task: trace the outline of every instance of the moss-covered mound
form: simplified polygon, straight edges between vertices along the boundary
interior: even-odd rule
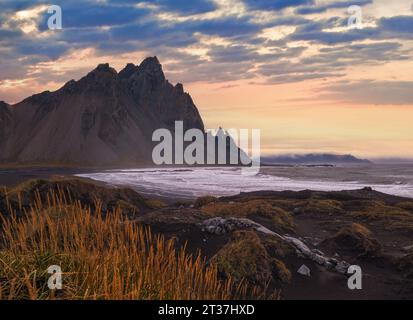
[[[204,196],[196,199],[194,205],[196,208],[200,208],[210,203],[216,202],[219,199],[213,196]]]
[[[364,226],[357,223],[353,223],[349,225],[344,227],[337,233],[334,236],[323,241],[322,246],[327,247],[338,252],[349,253],[349,252],[357,254],[360,256],[370,257],[374,257],[380,255],[381,251],[381,246],[377,239],[374,238],[372,232]]]
[[[359,201],[355,209],[352,210],[351,217],[364,221],[369,222],[379,223],[388,231],[396,231],[413,233],[413,215],[411,211],[407,210],[407,203],[403,202],[398,206],[389,205],[382,201],[372,200],[374,201]]]
[[[165,205],[162,201],[155,199],[147,199],[131,189],[127,188],[109,188],[92,182],[88,180],[71,178],[57,178],[48,180],[29,180],[14,187],[10,188],[4,188],[0,190],[0,212],[8,212],[10,208],[18,212],[22,212],[29,209],[37,204],[49,204],[51,200],[55,196],[69,203],[75,201],[80,202],[83,206],[90,207],[94,210],[99,203],[103,213],[119,208],[126,214],[131,215],[137,214],[164,207]]]
[[[237,231],[233,233],[231,241],[219,250],[216,255],[212,258],[211,262],[216,264],[220,272],[225,276],[230,276],[238,281],[244,279],[251,283],[261,286],[265,286],[271,283],[288,283],[291,279],[291,272],[282,260],[285,256],[293,253],[293,249],[289,245],[276,240],[270,241],[266,239],[261,239],[254,231]]]
[[[202,211],[208,215],[214,217],[237,217],[248,218],[257,222],[267,224],[272,230],[277,231],[281,230],[284,231],[293,231],[295,226],[293,218],[291,214],[280,208],[272,205],[269,201],[263,200],[249,200],[251,201],[233,202],[211,202],[201,208]]]

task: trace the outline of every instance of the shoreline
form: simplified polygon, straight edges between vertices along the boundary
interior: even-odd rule
[[[201,252],[205,259],[219,261],[223,274],[239,274],[263,286],[269,282],[275,288],[280,289],[284,299],[382,299],[386,297],[411,299],[413,295],[413,282],[411,288],[405,277],[410,271],[410,264],[403,265],[411,256],[407,250],[412,247],[413,221],[413,200],[385,194],[367,188],[347,191],[264,191],[248,192],[226,197],[203,197],[187,202],[171,197],[168,201],[156,200],[129,188],[114,187],[88,179],[59,175],[46,169],[43,174],[44,180],[9,189],[6,196],[0,197],[0,206],[7,215],[8,198],[15,210],[21,210],[20,198],[25,209],[30,209],[38,190],[44,202],[50,190],[67,190],[83,206],[93,208],[96,198],[100,199],[106,213],[118,207],[132,222],[150,227],[155,234],[162,234],[168,239],[176,239],[176,248],[185,246],[190,254]],[[365,273],[364,287],[362,291],[348,291],[345,273],[333,269],[326,259],[335,263],[342,261],[354,265],[360,265]],[[311,270],[311,276],[303,276],[297,272],[303,264]],[[305,255],[297,253],[294,244],[302,247]],[[251,268],[244,269],[240,266],[250,264]],[[46,180],[46,175],[52,173],[51,180]],[[243,248],[250,248],[247,255]],[[0,194],[7,191],[0,188]],[[322,259],[321,264],[317,257]]]
[[[306,180],[299,181],[303,187],[301,188],[292,188],[279,186],[272,188],[271,187],[254,190],[246,190],[240,189],[232,193],[224,192],[222,194],[210,193],[206,190],[200,194],[192,193],[184,194],[185,190],[177,192],[178,186],[168,189],[164,186],[163,189],[154,184],[152,189],[150,183],[135,184],[128,182],[119,182],[102,180],[86,176],[109,171],[115,171],[125,170],[125,172],[135,170],[138,172],[147,169],[151,171],[185,169],[190,173],[192,167],[185,166],[173,167],[168,166],[148,167],[120,168],[82,168],[48,167],[0,168],[0,186],[12,187],[28,180],[62,178],[72,178],[91,182],[97,185],[105,186],[109,188],[129,188],[148,197],[158,198],[170,202],[171,199],[178,200],[193,200],[199,197],[210,195],[218,197],[230,197],[245,193],[254,193],[277,192],[290,191],[297,192],[306,190],[317,192],[329,192],[352,191],[360,190],[364,188],[369,188],[382,194],[393,196],[409,200],[413,199],[413,196],[408,196],[401,194],[397,194],[380,190],[373,184],[363,183],[346,188],[346,185],[342,185],[343,188],[337,188],[338,181],[325,181],[321,180],[319,182],[336,186],[329,189],[313,188],[311,183],[315,181],[308,180],[308,186],[305,184]],[[301,169],[315,169],[310,165],[309,167],[301,167]],[[230,168],[227,166],[223,167],[217,167],[217,169]],[[282,176],[274,175],[275,179]],[[401,189],[404,186],[400,185]],[[289,167],[284,168],[289,169]]]

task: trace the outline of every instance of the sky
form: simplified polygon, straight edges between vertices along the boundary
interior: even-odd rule
[[[129,62],[139,64],[146,56],[157,56],[162,64],[167,78],[173,83],[181,82],[191,95],[201,114],[207,128],[261,129],[262,154],[282,154],[319,152],[350,153],[357,156],[371,158],[388,158],[413,157],[413,0],[190,0],[155,0],[151,1],[113,0],[54,0],[50,2],[39,0],[0,0],[0,100],[15,103],[30,95],[47,90],[55,90],[71,79],[79,79],[101,63],[108,63],[119,71]],[[47,22],[51,15],[48,11],[49,5],[59,5],[62,9],[62,30],[49,30]],[[360,28],[349,25],[349,19],[355,11],[349,12],[348,7],[359,6]]]

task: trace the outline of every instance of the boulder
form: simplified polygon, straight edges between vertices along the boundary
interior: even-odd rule
[[[297,271],[298,274],[308,277],[311,277],[311,271],[307,266],[303,264]]]

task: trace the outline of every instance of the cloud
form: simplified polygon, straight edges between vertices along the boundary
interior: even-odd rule
[[[314,3],[314,0],[244,0],[244,2],[250,9],[259,10],[282,10],[290,7],[294,7],[304,5],[310,5]]]
[[[361,81],[345,82],[333,85],[327,86],[324,93],[320,97],[320,98],[341,100],[342,101],[350,103],[365,104],[390,105],[413,105],[413,81],[387,81],[361,80]]]
[[[144,3],[153,5],[157,6],[157,9],[164,11],[179,13],[185,15],[199,14],[204,13],[211,12],[217,9],[217,4],[212,0],[149,0],[109,0],[109,4],[110,3],[117,5],[129,5],[144,4]]]
[[[347,8],[353,5],[363,6],[374,3],[373,2],[373,0],[353,0],[349,1],[337,1],[320,5],[307,6],[296,9],[295,13],[304,15],[309,14],[313,14],[326,12],[328,10],[332,9]]]
[[[192,1],[184,0],[155,0],[153,2],[161,6],[162,9],[166,11],[178,12],[184,14],[196,14],[210,12],[216,10],[217,6],[215,2],[211,0],[190,0]]]
[[[322,30],[323,26],[322,24],[318,25],[315,22],[312,29],[310,29],[305,26],[299,27],[295,33],[289,36],[290,40],[298,41],[299,40],[316,42],[331,45],[354,42],[363,40],[368,39],[380,39],[380,29],[372,27],[367,27],[360,30],[358,29],[351,29],[347,31],[339,31],[335,32],[325,31]]]
[[[22,29],[22,20],[11,20],[18,10],[32,10],[48,2],[41,0],[1,0],[0,8],[0,78],[10,80],[33,78],[40,83],[45,83],[52,78],[56,81],[80,72],[67,71],[55,75],[48,69],[41,73],[30,72],[37,65],[60,60],[71,52],[91,48],[96,55],[115,59],[118,55],[133,52],[143,52],[161,57],[161,61],[167,61],[166,67],[174,81],[191,82],[197,81],[218,82],[259,78],[262,83],[275,84],[304,81],[314,79],[332,79],[348,76],[348,69],[355,66],[376,66],[390,62],[412,59],[412,52],[406,40],[412,40],[413,16],[368,17],[368,26],[361,30],[351,29],[346,31],[347,15],[329,17],[323,14],[326,10],[344,8],[352,4],[369,5],[372,0],[358,0],[321,2],[310,0],[190,0],[156,0],[150,1],[136,0],[106,0],[52,1],[63,8],[63,30],[50,32],[46,26],[49,15],[45,9],[40,15],[31,17],[37,28],[28,32]],[[222,3],[243,3],[246,7],[226,6]],[[286,27],[290,30],[278,37],[276,33]],[[330,94],[339,94],[338,89]],[[304,16],[311,13],[315,16]]]
[[[199,32],[203,34],[210,35],[214,35],[224,37],[233,37],[257,34],[268,25],[264,25],[253,22],[247,17],[240,18],[236,17],[224,17],[226,18],[221,18],[205,20],[198,20],[190,21],[176,25],[176,28],[183,30],[187,30],[191,32]]]
[[[402,44],[397,42],[376,42],[378,43],[359,44],[355,44],[340,46],[329,47],[320,49],[320,55],[302,60],[306,63],[312,60],[319,62],[331,62],[336,64],[342,61],[345,61],[347,66],[359,64],[385,63],[389,61],[407,60],[412,58],[412,52],[404,49]]]
[[[328,20],[322,20],[314,21],[298,26],[295,33],[289,36],[289,40],[302,40],[316,42],[331,45],[346,43],[365,40],[385,40],[389,39],[393,40],[398,39],[413,39],[413,16],[395,16],[388,18],[381,18],[376,21],[376,26],[372,26],[368,25],[361,29],[350,28],[350,29],[338,31],[327,31],[328,28],[340,26],[345,27],[346,19],[332,18]]]
[[[0,42],[5,42],[3,41],[7,40],[20,37],[22,36],[22,32],[19,30],[1,29],[0,30]]]
[[[328,77],[340,77],[344,75],[343,69],[344,69],[343,65],[323,61],[321,63],[317,61],[309,62],[310,61],[305,62],[301,61],[296,63],[285,61],[279,61],[274,63],[262,64],[257,71],[260,75],[266,77],[266,84],[277,84],[295,82],[299,82],[311,79],[324,79]]]
[[[403,48],[403,45],[397,42],[377,42],[377,43],[342,45],[320,48],[318,54],[314,54],[310,56],[303,54],[307,48],[303,47],[292,48],[284,51],[285,55],[274,55],[278,58],[272,60],[268,59],[258,67],[257,71],[259,75],[264,76],[268,84],[287,82],[299,82],[312,79],[321,79],[342,77],[346,75],[349,67],[359,66],[378,65],[391,61],[406,60],[412,59],[412,52]],[[297,62],[291,62],[292,59],[297,60]]]
[[[62,9],[63,23],[63,28],[74,28],[95,27],[124,25],[146,18],[150,14],[150,10],[130,5],[121,5],[99,4],[88,2],[79,3],[77,2],[66,1],[60,4]],[[47,30],[47,22],[50,16],[46,11],[45,11],[39,24],[39,29],[43,30]]]
[[[413,39],[413,16],[396,16],[388,18],[381,18],[379,21],[379,28],[383,31],[384,36],[397,38],[402,39]]]

